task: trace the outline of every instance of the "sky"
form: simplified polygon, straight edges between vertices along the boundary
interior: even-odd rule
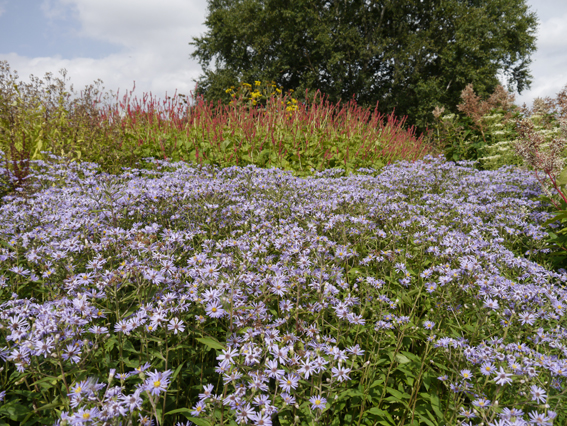
[[[0,0],[0,61],[7,61],[13,75],[16,71],[20,81],[30,83],[29,75],[43,79],[46,73],[61,78],[60,69],[67,69],[67,87],[78,93],[99,79],[103,81],[101,88],[104,92],[122,95],[135,89],[132,96],[141,99],[144,92],[162,100],[176,92],[189,96],[195,90],[195,82],[203,72],[197,60],[189,58],[195,47],[189,45],[193,37],[201,37],[209,30],[204,24],[207,14],[207,0]],[[531,57],[530,71],[533,77],[531,88],[516,96],[516,105],[530,104],[537,97],[555,97],[567,84],[567,0],[526,0],[530,10],[535,11],[540,22],[537,34],[537,50]]]

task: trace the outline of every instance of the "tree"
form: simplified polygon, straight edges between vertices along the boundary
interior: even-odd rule
[[[528,10],[525,0],[365,0],[209,0],[206,24],[210,29],[203,37],[194,37],[190,45],[197,47],[190,57],[197,58],[205,74],[199,78],[197,93],[207,100],[227,102],[231,99],[224,90],[241,82],[274,81],[285,90],[294,89],[298,99],[308,103],[309,97],[305,99],[305,88],[311,96],[318,89],[333,103],[355,99],[357,104],[373,110],[377,103],[379,112],[408,115],[408,124],[415,124],[420,130],[433,121],[432,113],[436,105],[444,105],[447,111],[456,112],[462,90],[471,82],[481,98],[490,95],[500,83],[497,76],[501,74],[507,79],[508,90],[521,92],[530,86],[530,55],[535,49],[536,14]],[[214,59],[216,71],[206,69]]]

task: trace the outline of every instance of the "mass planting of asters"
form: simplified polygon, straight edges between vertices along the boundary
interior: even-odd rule
[[[395,163],[380,170],[362,169],[349,176],[334,168],[303,179],[277,169],[199,166],[153,160],[153,170],[128,169],[120,176],[96,173],[93,162],[60,167],[36,160],[28,192],[4,198],[0,210],[0,341],[2,400],[16,411],[29,402],[30,417],[64,424],[171,424],[189,420],[197,424],[346,424],[447,424],[540,425],[562,424],[567,370],[564,321],[567,273],[548,270],[541,260],[547,248],[542,223],[552,215],[538,198],[542,191],[534,175],[511,167],[481,172],[465,161],[457,164],[429,156],[420,161]]]

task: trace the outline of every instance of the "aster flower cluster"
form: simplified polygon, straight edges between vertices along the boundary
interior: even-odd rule
[[[57,401],[61,422],[76,424],[160,423],[183,419],[269,426],[275,417],[286,423],[354,418],[371,424],[381,419],[390,423],[420,421],[422,415],[441,424],[524,424],[558,424],[567,368],[564,321],[567,273],[548,270],[544,263],[546,206],[536,199],[542,192],[535,178],[513,167],[481,173],[466,162],[456,164],[428,156],[422,161],[397,163],[381,170],[363,169],[348,177],[333,169],[300,179],[278,169],[193,167],[181,163],[155,162],[157,170],[127,170],[120,176],[96,174],[96,164],[71,165],[64,169],[38,161],[33,176],[34,192],[5,198],[0,208],[0,288],[0,357],[15,380],[1,382],[1,396],[13,404],[29,377],[46,384],[30,404],[31,410]],[[110,368],[119,385],[100,384],[100,372]]]
[[[144,413],[143,406],[145,400],[149,400],[151,406],[155,406],[153,396],[158,396],[167,390],[172,371],[161,372],[156,371],[148,373],[148,377],[140,384],[136,386],[132,394],[124,393],[124,386],[115,386],[111,387],[101,383],[95,378],[89,378],[73,385],[69,394],[69,404],[71,411],[63,411],[61,415],[61,421],[71,425],[94,424],[111,424],[115,420],[120,420],[136,413],[139,424],[148,426],[153,424],[153,412]],[[145,365],[130,374],[140,374],[150,366]],[[115,370],[111,369],[109,376],[109,383],[114,378]],[[101,395],[102,390],[106,391]]]

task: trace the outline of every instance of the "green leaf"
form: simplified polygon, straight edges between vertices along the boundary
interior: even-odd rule
[[[38,411],[50,410],[57,407],[63,407],[63,405],[59,402],[55,402],[57,403],[52,403],[44,405],[38,408]],[[57,397],[56,400],[58,399]]]
[[[420,420],[420,424],[426,423],[428,426],[437,426],[427,418],[424,416],[418,413],[418,416]]]
[[[406,356],[399,353],[395,355],[397,360],[400,364],[405,364],[410,362],[410,361]]]
[[[111,351],[116,344],[118,344],[118,340],[117,340],[116,336],[111,336],[104,344],[104,346],[107,351]]]
[[[401,392],[397,390],[390,387],[387,387],[387,391],[394,396],[397,400],[402,401],[405,399],[408,400],[410,399],[410,395],[404,392]]]
[[[186,418],[195,424],[195,425],[200,426],[210,426],[210,423],[207,421],[203,419],[192,417],[188,417]]]
[[[130,352],[138,353],[131,342],[128,340],[124,340],[123,350]]]
[[[14,400],[0,407],[0,415],[6,415],[10,420],[17,421],[21,419],[26,416],[29,412],[29,408],[25,406],[18,403],[19,400]]]
[[[382,380],[375,380],[370,387],[370,388],[374,388],[375,387],[383,384],[385,382]]]
[[[393,419],[391,416],[388,412],[377,407],[374,407],[370,409],[365,411],[365,415],[367,413],[369,414],[381,416],[386,418],[392,421],[393,423]]]
[[[175,380],[181,369],[184,363],[183,361],[176,369],[170,380],[172,383]]]
[[[339,400],[356,397],[365,397],[364,393],[354,389],[349,389],[345,391],[344,391],[339,394],[338,400]]]
[[[138,368],[139,366],[139,361],[137,360],[132,360],[128,358],[126,358],[122,360],[126,366],[130,368]]]
[[[204,338],[197,338],[196,340],[212,349],[225,350],[226,348],[219,342],[215,339],[211,337],[206,337]]]
[[[401,353],[411,361],[420,363],[421,361],[420,357],[416,355],[413,353],[405,351],[401,351]]]
[[[151,355],[160,359],[167,362],[165,358],[159,351],[152,349],[148,351]]]

